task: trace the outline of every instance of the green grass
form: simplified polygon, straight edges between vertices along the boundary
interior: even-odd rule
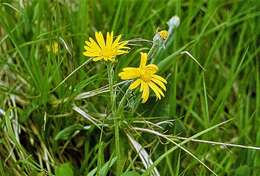
[[[6,113],[0,117],[0,175],[14,176],[52,175],[61,176],[82,175],[86,176],[95,175],[156,175],[155,169],[162,175],[184,176],[195,175],[201,176],[216,175],[244,176],[248,175],[257,176],[260,172],[260,150],[249,146],[260,146],[260,42],[260,2],[256,0],[213,0],[209,1],[199,0],[160,0],[89,0],[69,1],[55,0],[51,1],[39,0],[24,1],[0,0],[0,109]],[[165,49],[161,49],[151,60],[160,67],[160,74],[168,80],[166,96],[159,102],[153,95],[146,104],[140,104],[140,95],[137,91],[133,92],[127,91],[128,83],[112,86],[121,82],[117,74],[126,66],[135,66],[139,64],[139,51],[148,52],[151,47],[152,38],[158,30],[167,29],[167,22],[173,15],[178,15],[181,21],[180,25],[174,32],[173,39]],[[119,57],[113,69],[104,62],[86,62],[88,58],[82,55],[85,40],[96,31],[108,32],[113,30],[115,34],[122,34],[123,39],[132,41],[130,53]],[[138,146],[150,156],[154,164],[149,162],[146,170],[141,158],[138,153]],[[46,47],[54,42],[60,44],[58,53],[48,52]],[[141,41],[136,39],[150,40],[150,42]]]

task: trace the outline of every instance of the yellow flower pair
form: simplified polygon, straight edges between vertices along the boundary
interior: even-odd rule
[[[166,91],[166,86],[167,82],[164,78],[160,76],[155,74],[158,70],[157,64],[150,64],[146,65],[148,57],[146,53],[141,53],[141,59],[139,67],[128,67],[124,68],[122,72],[118,76],[123,80],[134,80],[128,88],[132,90],[140,86],[140,90],[142,93],[142,103],[144,103],[148,100],[150,93],[150,87],[158,99],[162,99],[160,98],[165,96],[162,90]],[[113,32],[107,33],[106,40],[104,38],[101,32],[95,32],[96,42],[91,38],[85,42],[86,44],[84,47],[86,51],[83,53],[85,56],[92,57],[94,61],[102,60],[107,61],[115,61],[115,56],[127,53],[130,48],[126,46],[128,41],[120,41],[122,35],[119,35],[113,42]]]

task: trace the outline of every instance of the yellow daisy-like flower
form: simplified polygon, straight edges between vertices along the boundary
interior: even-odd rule
[[[121,73],[119,73],[119,77],[123,80],[135,80],[128,88],[132,90],[136,88],[140,85],[140,90],[142,93],[142,103],[144,103],[148,100],[150,89],[151,88],[155,94],[158,99],[162,99],[160,98],[165,96],[162,90],[166,91],[166,86],[164,85],[168,83],[167,82],[164,78],[160,76],[155,74],[158,70],[158,66],[154,64],[150,64],[146,65],[147,61],[147,53],[142,53],[141,51],[141,59],[139,67],[125,67]]]
[[[166,40],[168,36],[168,31],[164,30],[163,30],[159,32],[160,37],[164,40]]]
[[[51,53],[57,54],[59,50],[59,45],[55,40],[52,44],[51,42],[51,45],[46,45],[46,48],[48,52],[53,52]]]
[[[106,40],[104,38],[102,33],[100,32],[95,32],[96,41],[92,38],[90,36],[89,41],[85,41],[85,45],[84,48],[86,51],[82,54],[88,57],[92,57],[94,61],[104,60],[107,61],[115,61],[115,56],[123,54],[128,53],[127,49],[131,49],[125,45],[127,45],[127,41],[120,41],[121,37],[121,35],[119,35],[113,42],[113,32],[110,33],[108,32],[107,31]]]

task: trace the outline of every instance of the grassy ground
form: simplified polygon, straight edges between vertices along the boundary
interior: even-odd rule
[[[260,172],[260,151],[250,146],[260,146],[260,58],[260,2],[256,0],[213,0],[209,1],[199,0],[163,0],[159,1],[147,0],[80,0],[76,1],[54,0],[50,1],[40,0],[21,1],[7,0],[0,0],[0,107],[1,111],[0,124],[0,175],[16,176],[49,175],[65,176],[78,175],[120,175],[124,174],[129,176],[142,175],[171,175],[175,176],[192,175],[200,176],[213,175],[247,176],[252,175],[257,176]],[[148,52],[152,43],[136,39],[152,40],[157,30],[167,29],[167,22],[173,15],[178,15],[181,21],[180,26],[174,31],[174,40],[153,59],[160,67],[160,74],[167,78],[167,91],[164,99],[158,102],[153,95],[145,105],[139,102],[140,93],[136,92],[125,94],[129,82],[114,87],[113,91],[109,93],[107,69],[105,62],[90,62],[81,66],[88,58],[82,55],[85,40],[96,31],[112,31],[123,35],[123,39],[132,41],[130,53],[119,57],[112,77],[115,83],[121,82],[116,74],[124,67],[139,64],[139,51]],[[187,54],[189,53],[203,66],[204,70]],[[148,158],[144,150],[148,153],[153,163],[143,161]],[[57,52],[50,47],[54,43],[58,44]],[[141,153],[136,152],[138,147],[143,149]],[[238,143],[243,146],[231,146]],[[122,96],[126,100],[121,102]]]

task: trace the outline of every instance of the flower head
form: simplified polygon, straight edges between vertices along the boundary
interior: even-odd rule
[[[164,40],[166,40],[168,36],[168,31],[164,30],[163,30],[159,32],[160,37]]]
[[[86,46],[85,44],[84,49],[87,51],[83,52],[83,55],[90,57],[92,57],[94,61],[102,60],[109,61],[115,61],[115,56],[127,53],[129,52],[126,50],[130,48],[125,45],[127,45],[127,41],[120,41],[121,37],[121,35],[119,35],[113,42],[113,32],[110,33],[108,32],[107,31],[106,40],[104,38],[102,33],[100,32],[95,32],[95,35],[96,41],[92,38],[90,36],[89,41],[85,41]]]
[[[122,80],[134,80],[128,88],[132,90],[140,86],[140,90],[142,93],[142,103],[145,103],[148,99],[150,92],[150,88],[152,89],[158,99],[162,99],[160,98],[165,96],[162,90],[166,91],[166,86],[164,85],[168,83],[167,82],[164,78],[160,76],[155,74],[158,70],[158,67],[154,64],[150,64],[146,65],[147,61],[147,53],[141,53],[141,59],[139,67],[128,67],[124,68],[122,72],[118,74]]]
[[[157,45],[157,46],[165,48],[165,45],[168,38],[169,34],[167,30],[162,30],[158,32],[157,31],[153,38],[153,44]]]
[[[57,54],[59,50],[59,46],[58,42],[55,41],[49,45],[46,45],[46,48],[48,52],[53,52],[51,53]]]

